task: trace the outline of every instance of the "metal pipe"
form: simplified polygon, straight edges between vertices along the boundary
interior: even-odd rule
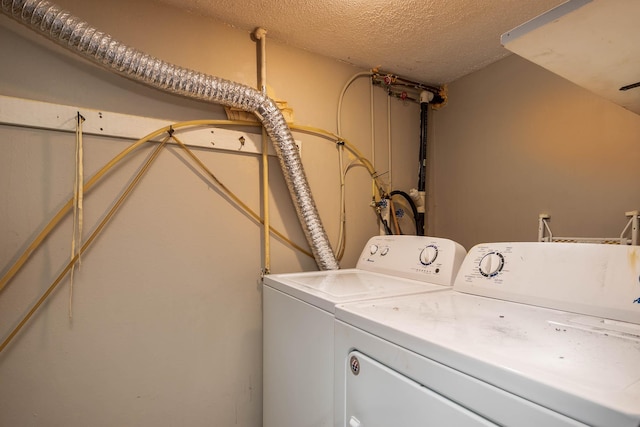
[[[263,274],[269,274],[271,266],[270,235],[270,220],[269,197],[269,174],[268,151],[268,136],[264,128],[262,130],[262,153],[261,157],[262,173],[262,190],[263,222],[264,257]],[[266,68],[266,37],[267,31],[260,27],[255,29],[254,36],[259,44],[259,76],[258,87],[263,94],[267,95]]]
[[[428,117],[429,103],[433,98],[433,93],[424,90],[420,95],[420,138],[419,161],[419,169],[417,190],[421,198],[424,198],[426,193],[427,165],[427,149]],[[425,216],[424,209],[419,209],[418,217],[416,223],[417,231],[416,229],[417,235],[426,235],[425,224]],[[426,199],[423,204],[426,209]]]
[[[392,145],[391,118],[391,99],[388,95],[387,100],[387,138],[388,160],[388,193],[393,189],[393,185],[392,181],[393,177],[392,172],[392,152],[393,154]]]
[[[6,15],[68,49],[113,72],[155,88],[179,95],[241,109],[254,114],[259,118],[272,141],[299,219],[319,268],[325,270],[339,268],[316,208],[302,165],[300,157],[289,128],[276,103],[264,94],[251,87],[174,65],[125,45],[96,29],[54,4],[44,0],[1,0],[1,11]]]

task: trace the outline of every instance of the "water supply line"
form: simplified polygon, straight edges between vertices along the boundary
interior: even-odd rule
[[[0,0],[2,13],[75,53],[115,73],[160,90],[194,99],[215,103],[253,113],[258,117],[272,141],[300,222],[319,268],[323,270],[335,269],[339,267],[322,224],[305,175],[299,153],[284,117],[274,101],[264,94],[248,86],[174,65],[125,45],[93,27],[56,5],[45,0]]]
[[[340,192],[340,204],[339,209],[340,213],[338,241],[336,247],[336,256],[338,260],[342,260],[346,246],[346,189],[345,185],[346,175],[348,168],[344,169],[344,141],[339,141],[337,145],[339,166]],[[339,96],[336,121],[337,135],[342,137],[342,105],[347,90],[354,81],[361,77],[371,77],[372,71],[358,72],[350,78],[344,85]],[[374,100],[373,85],[370,85],[370,103],[371,149],[371,163],[375,166],[375,145]],[[372,196],[372,203],[375,203],[375,189]],[[375,187],[375,178],[372,177],[373,183],[371,184]]]
[[[410,189],[409,194],[417,209],[416,234],[423,235],[427,232],[425,225],[426,197],[427,137],[427,121],[429,108],[438,109],[445,105],[447,101],[447,86],[435,86],[410,80],[375,68],[372,72],[372,85],[383,87],[387,92],[388,98],[393,97],[406,101],[419,103],[421,109],[420,150],[419,157],[418,188]],[[390,161],[389,170],[390,175],[389,179],[391,183],[391,149],[388,156]],[[391,137],[389,132],[388,138],[390,142]],[[388,117],[390,109],[388,105]],[[387,131],[390,132],[390,124]]]

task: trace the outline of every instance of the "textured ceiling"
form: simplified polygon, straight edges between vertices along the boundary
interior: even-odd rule
[[[500,59],[510,53],[499,44],[501,34],[554,7],[565,0],[163,0],[155,0],[201,15],[209,16],[235,27],[249,31],[261,26],[267,30],[267,40],[277,40],[288,45],[341,60],[366,69],[380,67],[384,70],[425,83],[441,84],[448,83]]]

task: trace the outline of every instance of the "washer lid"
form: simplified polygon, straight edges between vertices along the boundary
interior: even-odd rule
[[[446,290],[451,288],[449,287],[410,279],[404,279],[383,274],[354,269],[268,275],[264,277],[265,284],[331,313],[335,313],[335,304],[394,296]]]
[[[640,325],[603,319],[447,290],[443,292],[340,305],[336,306],[336,318],[374,335],[546,407],[591,425],[640,425]]]

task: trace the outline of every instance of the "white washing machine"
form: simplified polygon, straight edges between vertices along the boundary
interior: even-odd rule
[[[466,253],[462,246],[450,240],[430,237],[393,235],[373,237],[369,240],[354,269],[299,273],[266,275],[264,280],[263,299],[263,427],[308,427],[332,426],[334,419],[333,401],[334,353],[334,312],[336,304],[341,303],[439,291],[449,290]]]
[[[479,245],[471,249],[461,267],[452,290],[435,293],[344,304],[336,306],[336,329],[335,426],[370,427],[401,425],[467,426],[488,425],[535,427],[569,426],[640,427],[640,247],[634,246],[558,243],[496,243]]]

